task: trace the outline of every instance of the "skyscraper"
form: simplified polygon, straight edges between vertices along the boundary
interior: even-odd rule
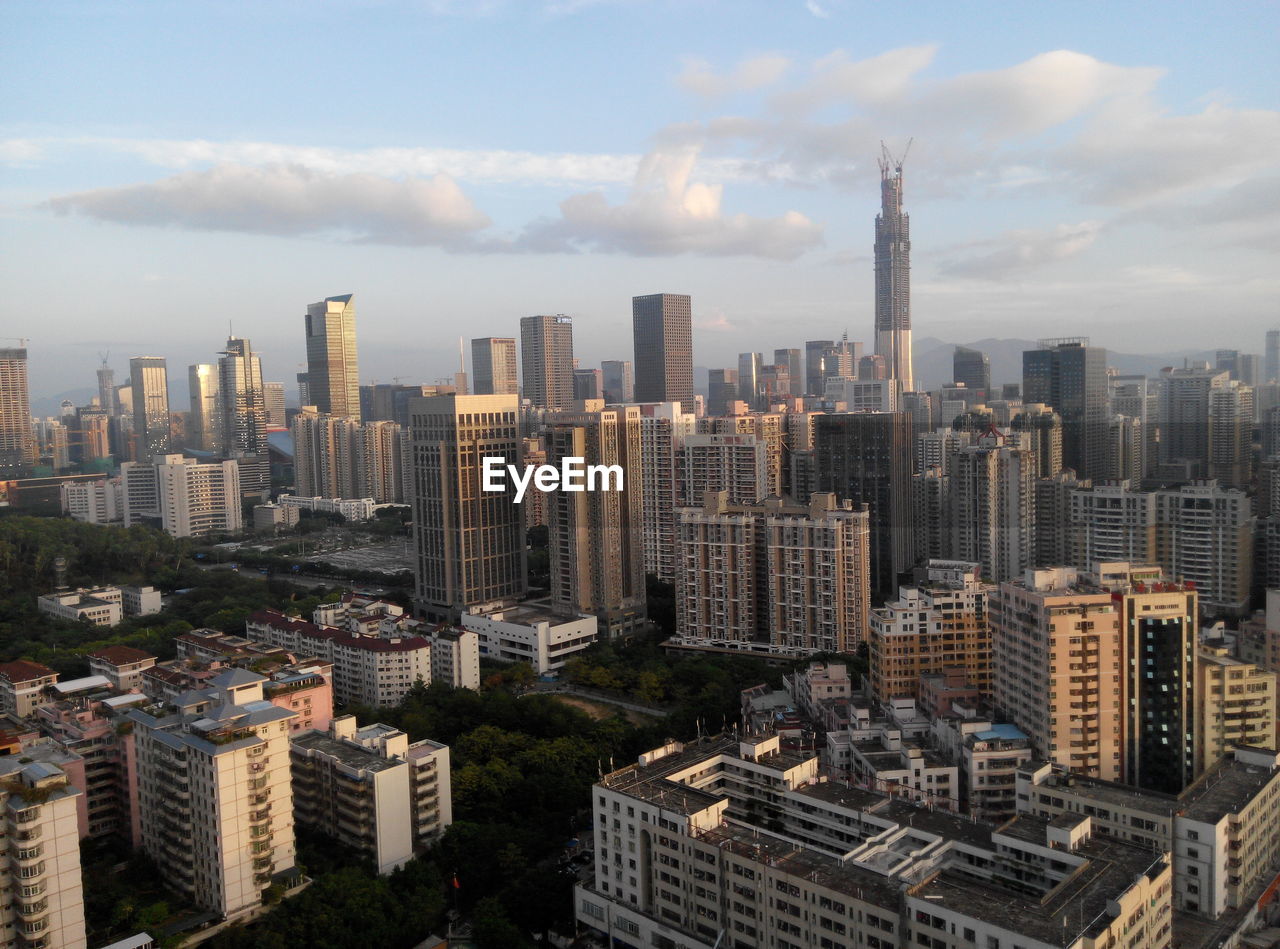
[[[763,362],[762,355],[758,353],[743,353],[739,355],[738,372],[738,399],[746,403],[750,408],[756,408],[760,390],[760,379]]]
[[[684,294],[661,293],[633,297],[633,316],[635,397],[638,402],[659,402],[678,401],[688,412],[694,409],[693,394],[691,298]]]
[[[570,407],[573,400],[573,351],[572,318],[564,314],[527,316],[521,319],[521,352],[523,396],[536,407],[558,410]]]
[[[962,346],[957,346],[953,355],[953,371],[952,378],[954,382],[963,383],[967,390],[979,392],[977,399],[991,401],[991,380],[990,361],[987,354],[977,350]]]
[[[1106,478],[1109,462],[1109,431],[1108,390],[1105,349],[1090,346],[1087,337],[1040,340],[1038,349],[1023,352],[1023,399],[1025,403],[1044,403],[1056,410],[1062,418],[1063,438],[1063,466],[1074,470],[1080,478]]]
[[[135,357],[130,360],[130,372],[134,418],[133,433],[136,447],[133,458],[140,462],[150,462],[157,457],[168,454],[171,448],[169,403],[167,381],[167,365],[164,357]]]
[[[728,403],[739,399],[738,386],[738,371],[733,369],[709,369],[708,396],[706,411],[707,416],[717,416],[726,414]]]
[[[231,336],[226,342],[226,349],[219,354],[218,370],[223,430],[221,450],[230,457],[265,454],[267,419],[265,390],[262,377],[260,359],[252,350],[250,340]]]
[[[914,548],[911,503],[911,454],[912,436],[910,416],[904,413],[853,413],[815,416],[814,432],[818,490],[832,492],[852,502],[869,504],[872,542],[871,561],[873,589],[886,596],[896,592],[899,575],[911,568]]]
[[[789,383],[788,393],[797,396],[804,396],[802,352],[800,349],[790,348],[792,349],[774,349],[774,364],[786,366]]]
[[[831,340],[814,340],[805,342],[805,394],[811,396],[822,396],[825,375],[824,370],[824,356],[827,351],[835,346],[835,342]]]
[[[114,370],[109,367],[104,357],[102,365],[96,372],[99,390],[99,402],[100,406],[110,419],[119,414],[119,405],[115,393]]]
[[[224,432],[219,374],[217,366],[210,364],[191,365],[188,370],[190,407],[187,429],[187,442],[190,447],[203,451],[222,453]]]
[[[882,207],[875,224],[875,303],[876,353],[885,356],[889,378],[900,380],[903,391],[913,391],[910,291],[910,255],[909,216],[902,210],[903,188],[902,159],[896,159],[884,147],[879,162],[882,179]]]
[[[526,591],[525,542],[520,505],[515,504],[513,487],[499,493],[482,490],[483,458],[501,457],[503,464],[520,465],[519,399],[511,395],[442,395],[410,401],[416,601],[432,619],[455,621],[468,607],[516,599]]]
[[[493,394],[518,394],[516,342],[514,338],[472,338],[472,386],[474,394],[480,395]]]
[[[622,404],[636,401],[631,362],[622,360],[607,360],[601,363],[603,378],[604,400],[609,404]],[[694,408],[690,404],[689,412]]]
[[[1265,349],[1265,383],[1273,383],[1280,382],[1280,329],[1267,330]]]
[[[35,463],[35,446],[30,409],[27,366],[27,350],[23,348],[0,348],[0,477],[11,477],[26,474]]]
[[[359,389],[355,324],[355,311],[352,293],[328,298],[308,306],[305,318],[305,328],[308,368],[309,404],[314,404],[320,412],[360,419]]]

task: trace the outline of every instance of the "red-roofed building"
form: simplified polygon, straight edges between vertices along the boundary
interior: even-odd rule
[[[43,691],[58,681],[58,674],[53,670],[41,664],[23,660],[0,664],[0,711],[11,712],[20,717],[27,717],[40,702]]]
[[[123,645],[111,645],[88,654],[91,675],[100,675],[108,679],[114,688],[122,692],[127,692],[142,689],[143,673],[156,664],[156,657],[142,650]]]

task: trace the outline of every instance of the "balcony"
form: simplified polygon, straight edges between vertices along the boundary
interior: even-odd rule
[[[49,902],[46,898],[27,903],[21,903],[16,906],[16,910],[19,916],[28,918],[38,916],[44,913],[48,908]]]

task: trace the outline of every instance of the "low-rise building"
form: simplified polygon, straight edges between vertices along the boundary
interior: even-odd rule
[[[288,507],[320,513],[338,514],[348,521],[357,522],[367,521],[374,517],[377,509],[381,506],[372,497],[347,499],[318,497],[301,497],[289,495],[280,495],[275,503],[283,507]]]
[[[253,506],[253,530],[261,532],[274,532],[280,529],[286,529],[298,526],[300,515],[300,507],[295,505],[287,505],[272,503]]]
[[[89,667],[92,674],[102,676],[108,680],[113,688],[120,692],[142,690],[145,671],[156,665],[157,657],[139,649],[123,645],[112,645],[97,650],[88,654]]]
[[[119,624],[124,617],[120,589],[112,587],[71,590],[41,595],[36,599],[39,612],[69,622],[86,622],[92,625],[109,627]]]
[[[539,675],[561,670],[569,658],[594,644],[598,637],[596,616],[567,616],[531,602],[464,613],[461,618],[462,627],[477,634],[479,654],[484,657],[506,662],[527,662]]]
[[[80,792],[70,785],[66,773],[48,763],[0,757],[0,802],[5,818],[0,846],[7,881],[0,895],[0,937],[9,945],[38,946],[50,949],[83,949],[87,946],[77,810]]]
[[[1100,835],[1173,855],[1174,908],[1214,920],[1255,900],[1280,869],[1280,822],[1274,818],[1280,810],[1280,754],[1269,750],[1235,749],[1176,796],[1068,773],[1045,762],[1033,762],[1017,771],[1018,812],[1055,820],[1063,815],[1089,817]]]
[[[10,712],[20,718],[28,716],[41,701],[44,690],[58,681],[58,673],[41,664],[25,660],[16,660],[12,662],[0,664],[0,712]]]

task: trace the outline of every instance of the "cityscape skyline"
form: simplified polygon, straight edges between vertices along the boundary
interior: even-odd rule
[[[156,78],[169,56],[115,57],[105,70],[84,25],[22,4],[9,10],[20,52],[0,69],[16,95],[0,134],[11,250],[2,270],[13,309],[40,313],[50,345],[31,348],[34,397],[68,390],[104,349],[127,356],[162,351],[176,367],[208,359],[167,315],[221,322],[224,273],[236,272],[239,302],[232,331],[252,338],[270,374],[290,378],[297,305],[316,289],[361,294],[366,382],[419,371],[431,379],[452,374],[455,318],[479,335],[514,336],[513,320],[535,312],[575,316],[578,354],[589,364],[624,357],[613,346],[631,294],[668,289],[694,296],[695,366],[732,366],[736,352],[796,344],[769,331],[777,319],[805,326],[804,337],[874,341],[871,250],[865,222],[878,203],[873,166],[882,138],[896,154],[912,136],[910,208],[916,216],[914,334],[964,344],[988,337],[1057,335],[1059,322],[1115,351],[1142,352],[1173,326],[1189,346],[1231,345],[1249,352],[1274,316],[1275,280],[1266,263],[1276,235],[1267,216],[1280,131],[1272,67],[1258,45],[1274,13],[1223,19],[1198,6],[1166,11],[1141,36],[1105,26],[1132,11],[1108,8],[1088,30],[1055,11],[1005,25],[999,42],[980,35],[964,15],[937,7],[927,36],[884,15],[831,4],[825,20],[797,5],[760,6],[746,37],[730,41],[701,29],[726,11],[714,2],[692,12],[687,38],[663,51],[657,71],[628,66],[663,4],[439,5],[411,12],[395,2],[376,10],[307,12],[298,25],[264,3],[253,48],[240,50],[243,31],[207,8],[163,6],[119,42],[163,48],[152,31],[168,26],[224,50],[240,81],[270,87],[290,50],[340,24],[363,63],[363,42],[378,42],[388,65],[302,92],[286,83],[250,117],[229,118],[230,91],[200,71],[169,92]],[[535,101],[528,116],[511,114],[517,94],[505,81],[477,75],[471,60],[507,28],[536,28],[546,50],[573,48],[610,25],[583,65],[608,55],[613,85],[593,91],[553,70],[541,80],[558,114]],[[399,189],[422,187],[426,206],[444,194],[472,248],[431,246]],[[424,75],[404,39],[387,42],[386,26],[399,16],[450,70]],[[307,104],[315,91],[339,106],[360,100],[362,118],[338,136]],[[431,133],[419,133],[403,108],[406,75],[433,91]],[[60,98],[55,67],[72,76],[94,70],[95,88]],[[71,254],[99,261],[68,283],[47,262]],[[462,114],[463,92],[492,98],[492,117]],[[1232,57],[1196,57],[1192,38],[1233,50]],[[132,23],[124,13],[97,12],[106,29]],[[279,207],[283,193],[298,195],[297,219]],[[629,122],[620,120],[610,93],[627,97]],[[526,235],[545,241],[505,254]],[[183,190],[191,182],[208,185],[202,199]],[[177,91],[197,110],[173,108]],[[465,232],[476,214],[493,224]],[[23,50],[49,51],[35,63]]]

